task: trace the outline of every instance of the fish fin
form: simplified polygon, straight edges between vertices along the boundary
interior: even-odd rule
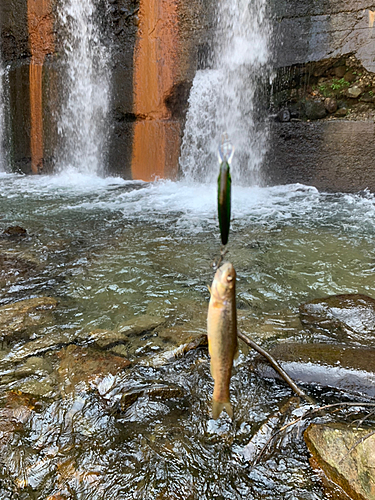
[[[213,399],[212,412],[213,418],[214,420],[218,419],[223,409],[225,409],[230,418],[233,419],[233,411],[230,402],[218,402],[214,400]]]
[[[240,352],[239,354],[239,349],[237,344],[236,350],[234,354],[234,358],[232,359],[236,360],[238,359]]]
[[[211,290],[211,286],[209,285],[207,285],[208,290],[211,296],[212,293]]]

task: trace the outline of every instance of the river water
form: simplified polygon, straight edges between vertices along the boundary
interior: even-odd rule
[[[75,174],[50,177],[29,177],[0,173],[0,228],[19,225],[27,229],[28,237],[0,238],[0,254],[14,260],[14,271],[1,273],[0,305],[40,296],[55,297],[58,307],[39,324],[1,344],[0,359],[2,411],[0,498],[35,499],[47,498],[108,499],[326,499],[320,481],[309,465],[308,453],[300,433],[272,447],[253,468],[241,452],[254,433],[293,394],[283,383],[259,379],[249,368],[253,353],[243,348],[230,386],[235,417],[233,425],[225,415],[215,423],[210,416],[210,404],[213,387],[206,348],[197,349],[178,359],[163,363],[160,355],[205,332],[209,294],[207,288],[213,277],[212,265],[220,251],[215,185],[165,181],[151,184]],[[237,292],[240,328],[265,346],[290,339],[308,339],[298,320],[298,305],[306,300],[338,293],[364,293],[375,297],[374,273],[375,197],[371,194],[324,194],[309,186],[293,185],[267,188],[233,186],[233,217],[228,256],[237,271]],[[104,349],[95,344],[95,332],[106,331],[107,336],[151,317],[161,324],[150,333],[130,336],[123,344]],[[131,366],[107,375],[87,378],[85,372],[91,358],[101,367],[114,360],[131,360]],[[172,386],[176,392],[171,399],[150,397],[146,390],[156,386]],[[9,420],[9,399],[26,395],[34,402],[16,409]],[[314,389],[319,402],[338,400],[348,395]],[[123,394],[141,389],[146,391],[132,404],[121,406]],[[9,430],[5,421],[19,423]]]

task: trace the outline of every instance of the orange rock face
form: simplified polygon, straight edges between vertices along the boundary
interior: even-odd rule
[[[29,69],[30,99],[31,119],[31,167],[33,173],[39,173],[43,167],[43,114],[42,81],[43,66],[46,55],[52,53],[54,49],[53,22],[51,7],[51,0],[28,0],[28,24],[30,49],[32,57]]]
[[[134,56],[134,111],[137,117],[134,130],[132,164],[132,178],[149,181],[159,177],[164,178],[176,178],[180,141],[180,126],[179,122],[171,120],[170,112],[165,104],[165,98],[172,89],[176,77],[178,53],[178,23],[177,2],[173,0],[140,0],[138,36]]]

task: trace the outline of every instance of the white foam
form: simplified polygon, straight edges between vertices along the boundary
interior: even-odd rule
[[[35,210],[39,213],[59,213],[73,211],[94,211],[101,217],[100,212],[117,212],[127,219],[141,220],[148,223],[171,224],[181,232],[185,232],[217,229],[217,183],[198,183],[183,181],[159,181],[151,183],[128,181],[115,177],[105,178],[71,171],[54,176],[29,176],[0,173],[0,198],[13,199],[19,197],[21,204],[26,200],[52,200],[53,204],[39,204]],[[316,188],[299,184],[272,187],[240,186],[234,184],[232,191],[232,231],[251,224],[272,225],[279,223],[291,225],[299,225],[306,228],[313,225],[337,228],[341,227],[346,231],[373,234],[375,227],[375,198],[372,194],[358,195],[341,194],[333,195],[320,193]]]

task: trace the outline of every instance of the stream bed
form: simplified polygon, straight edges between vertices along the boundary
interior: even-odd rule
[[[18,225],[27,230],[27,235],[0,235],[0,306],[48,296],[58,301],[46,311],[34,313],[33,320],[21,327],[4,331],[0,354],[0,499],[96,499],[261,499],[312,500],[329,498],[318,475],[310,466],[302,428],[294,429],[292,437],[281,435],[254,465],[242,452],[258,429],[290,399],[292,392],[283,382],[259,378],[250,368],[254,353],[243,346],[231,383],[231,399],[234,409],[234,423],[224,414],[217,422],[211,419],[212,382],[207,349],[201,346],[173,359],[165,354],[205,333],[210,284],[214,273],[212,265],[221,253],[216,208],[216,185],[164,182],[146,183],[73,174],[31,177],[0,173],[0,233]],[[375,297],[375,196],[366,192],[357,195],[320,193],[314,188],[297,184],[269,188],[233,186],[233,216],[227,256],[237,270],[237,303],[240,329],[268,349],[280,342],[333,342],[328,338],[316,338],[300,324],[298,310],[300,303],[329,295],[358,293]],[[343,401],[356,401],[355,396],[331,389],[304,387],[322,404]],[[362,409],[355,407],[319,417],[321,421],[350,421],[360,417]],[[370,337],[366,345],[375,347]]]

